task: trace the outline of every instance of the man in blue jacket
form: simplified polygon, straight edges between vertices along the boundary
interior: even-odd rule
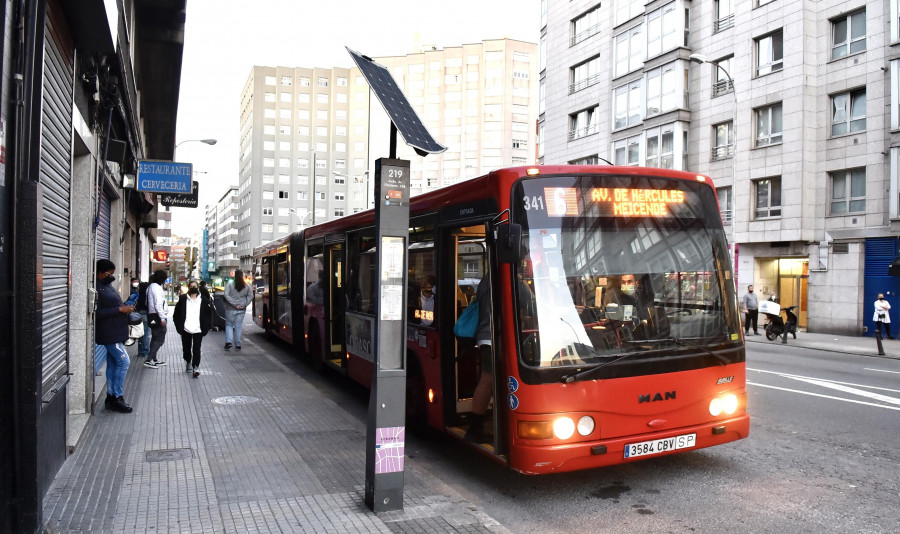
[[[107,357],[107,395],[105,403],[107,408],[124,413],[132,413],[132,407],[126,403],[123,394],[125,379],[130,360],[123,344],[128,338],[128,316],[135,308],[123,303],[120,294],[113,286],[115,266],[109,259],[99,259],[96,264],[98,301],[96,314],[95,343],[106,347]]]

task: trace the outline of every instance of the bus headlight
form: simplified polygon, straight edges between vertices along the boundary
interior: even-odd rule
[[[553,432],[556,438],[563,440],[569,439],[575,433],[575,424],[571,418],[567,417],[560,417],[553,422]]]
[[[712,399],[709,406],[709,411],[712,416],[720,416],[723,412],[727,415],[732,415],[738,410],[738,399],[736,395],[732,394],[727,394]]]
[[[594,431],[595,427],[595,423],[592,417],[588,416],[584,416],[579,419],[577,426],[578,433],[582,436],[588,436]]]
[[[735,413],[738,407],[738,401],[737,397],[733,394],[728,394],[723,397],[722,402],[724,410],[726,414],[731,415]]]

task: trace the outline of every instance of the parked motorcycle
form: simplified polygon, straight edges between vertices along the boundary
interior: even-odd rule
[[[786,332],[793,335],[793,338],[796,339],[797,316],[792,311],[798,307],[796,305],[782,308],[776,303],[769,301],[764,301],[760,306],[760,312],[764,313],[768,319],[768,323],[764,326],[767,339],[771,341],[781,336]],[[781,312],[785,314],[786,319],[782,319]],[[786,335],[783,339],[783,343],[786,343]]]

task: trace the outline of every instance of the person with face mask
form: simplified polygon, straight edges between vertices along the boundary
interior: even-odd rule
[[[874,304],[875,311],[873,317],[876,327],[876,336],[881,337],[882,335],[881,331],[883,326],[889,339],[893,339],[891,331],[889,310],[891,309],[889,302],[884,298],[884,294],[879,293],[877,299]]]
[[[165,270],[156,270],[151,277],[151,283],[148,287],[147,294],[147,301],[148,323],[152,333],[149,351],[144,365],[149,368],[154,369],[167,364],[164,360],[158,360],[157,356],[159,351],[164,344],[167,330],[168,308],[163,287],[169,275]]]
[[[123,345],[128,338],[128,316],[133,310],[132,306],[124,304],[119,293],[113,286],[115,266],[109,259],[99,259],[96,264],[97,280],[97,302],[95,334],[95,344],[105,346],[107,357],[106,375],[107,379],[107,396],[105,402],[106,408],[123,413],[132,413],[132,407],[125,402],[123,392],[127,370],[130,364],[130,359]]]
[[[635,306],[635,296],[636,286],[634,274],[625,274],[620,276],[608,276],[608,286],[604,294],[602,303],[604,307],[614,303],[618,306]]]
[[[200,373],[199,369],[201,354],[202,338],[210,331],[212,324],[212,304],[209,298],[201,295],[199,284],[195,281],[190,281],[187,293],[180,296],[174,310],[173,319],[177,332],[181,335],[185,372],[192,373],[194,378],[199,377]]]

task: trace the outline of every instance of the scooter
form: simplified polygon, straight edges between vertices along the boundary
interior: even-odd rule
[[[786,332],[793,335],[793,338],[796,339],[797,316],[793,312],[797,305],[779,309],[780,311],[771,309],[764,312],[769,321],[765,327],[766,336],[768,340],[772,341],[781,336]],[[786,320],[782,319],[780,312],[784,312],[786,316]],[[786,342],[786,336],[783,341]]]

